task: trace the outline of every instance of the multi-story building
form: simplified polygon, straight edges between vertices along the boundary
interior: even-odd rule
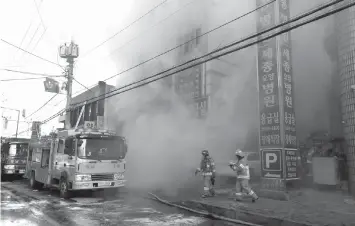
[[[97,128],[106,129],[114,129],[112,123],[108,123],[112,121],[112,111],[108,110],[109,103],[109,99],[103,99],[108,95],[107,93],[114,89],[114,86],[108,85],[104,82],[100,81],[98,85],[72,98],[71,102],[70,111],[70,127],[72,128],[76,126],[77,120],[78,122],[78,128],[85,127],[84,122],[87,121],[93,122]],[[65,122],[65,116],[61,116],[59,119],[59,122]],[[78,120],[81,111],[84,105],[84,110],[81,116],[79,122]]]
[[[352,7],[338,14],[335,19],[338,49],[337,47],[337,57],[338,63],[337,67],[338,71],[338,76],[340,80],[340,91],[341,111],[343,123],[343,130],[347,146],[346,154],[347,160],[349,179],[349,186],[352,194],[355,195],[355,7]]]

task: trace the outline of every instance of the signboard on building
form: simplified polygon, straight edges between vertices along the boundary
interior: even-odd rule
[[[263,149],[261,154],[262,158],[262,177],[269,178],[282,178],[283,174],[283,166],[282,153],[282,149]]]
[[[286,179],[298,179],[300,175],[298,175],[299,171],[298,173],[299,155],[299,151],[296,149],[285,149],[285,175]]]
[[[175,79],[174,83],[175,91],[184,101],[187,105],[192,107],[192,110],[198,118],[204,117],[206,115],[208,107],[208,98],[205,93],[204,84],[204,75],[203,71],[204,65],[202,64],[194,67],[181,72],[175,75]],[[188,61],[192,58],[194,54],[198,54],[198,47],[200,43],[196,41],[197,42],[190,42],[182,47],[182,51],[179,52],[180,55],[178,56],[181,60],[186,58]],[[194,31],[190,34],[185,35],[185,39],[183,41],[181,38],[180,42],[185,42],[196,37],[196,32],[198,31],[192,30]]]
[[[298,156],[297,152],[296,125],[294,105],[293,76],[292,78],[290,32],[257,44],[258,68],[259,106],[259,118],[260,126],[259,135],[259,140],[262,157],[262,177],[267,178],[292,179],[297,178],[297,165],[297,161],[293,160]],[[268,4],[260,9],[257,14],[257,33],[281,23],[285,22],[290,19],[289,0],[281,0],[270,3],[272,0],[256,0],[257,6],[258,7]]]

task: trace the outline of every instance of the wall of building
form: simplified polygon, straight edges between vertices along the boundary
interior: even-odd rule
[[[355,113],[354,115],[355,107],[355,93],[352,89],[351,86],[355,85],[355,14],[355,6],[335,16],[336,20],[338,47],[338,72],[341,82],[340,81],[341,93],[340,97],[341,101],[341,111],[344,124],[344,133],[347,144],[347,160],[349,172],[349,182],[351,193],[355,196]]]
[[[85,106],[82,117],[81,117],[79,122],[78,127],[82,127],[85,121],[94,121],[99,127],[108,129],[108,126],[112,124],[109,123],[109,116],[110,110],[108,107],[108,99],[100,99],[107,96],[105,93],[107,93],[116,87],[108,85],[104,82],[99,82],[98,85],[72,98],[71,110],[70,115],[71,113],[71,127],[75,127],[75,125],[79,117],[82,107]],[[84,105],[83,101],[86,101],[86,104]],[[101,118],[97,116],[103,116]],[[99,121],[102,119],[104,121]]]

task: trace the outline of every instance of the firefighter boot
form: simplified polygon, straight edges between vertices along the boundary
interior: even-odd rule
[[[212,189],[211,187],[210,192],[211,197],[214,197],[215,195],[215,191],[213,187]]]
[[[257,195],[252,189],[248,195],[251,196],[253,204],[256,200],[258,200],[259,197]]]

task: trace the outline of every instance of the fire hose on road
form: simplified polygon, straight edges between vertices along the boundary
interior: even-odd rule
[[[151,196],[155,198],[152,198],[152,199],[167,205],[181,209],[207,217],[212,218],[219,220],[227,221],[233,223],[234,223],[251,226],[261,226],[263,225],[254,224],[252,223],[239,220],[228,218],[211,213],[204,211],[200,211],[196,210],[180,205],[172,203],[168,201],[164,200],[160,198],[156,195],[152,193],[147,193]]]

